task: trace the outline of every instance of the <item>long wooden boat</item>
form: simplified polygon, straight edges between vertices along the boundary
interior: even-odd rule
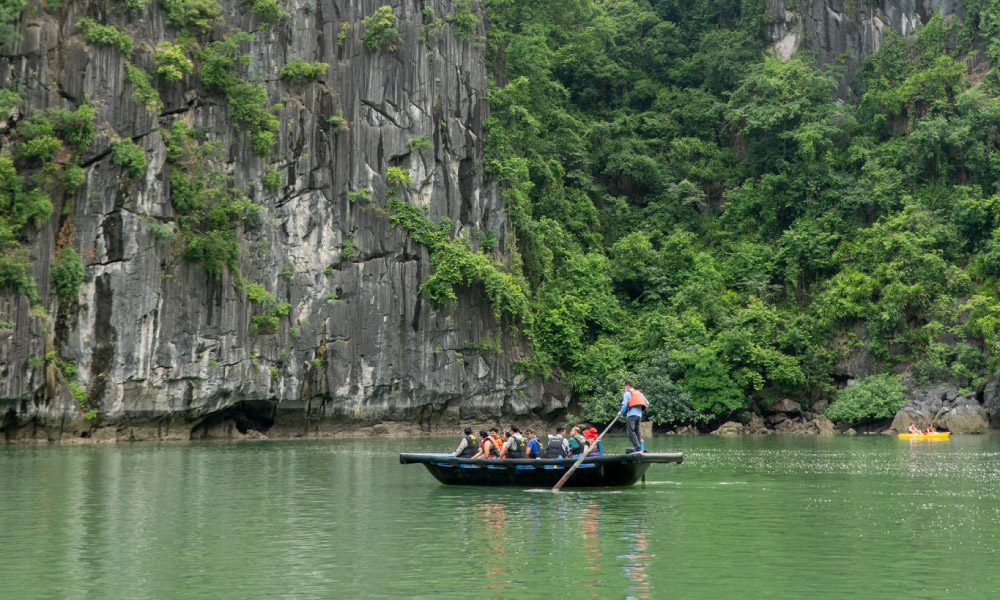
[[[945,432],[923,433],[898,433],[898,439],[908,439],[915,440],[919,439],[936,440],[948,439],[951,433],[946,431]]]
[[[399,458],[401,464],[423,464],[433,476],[442,483],[450,485],[475,485],[512,486],[546,488],[554,486],[568,469],[576,462],[577,458],[561,459],[480,459],[459,458],[449,454],[402,453]],[[564,485],[575,487],[587,487],[628,486],[637,482],[653,463],[682,463],[683,453],[643,453],[606,455],[587,457]]]

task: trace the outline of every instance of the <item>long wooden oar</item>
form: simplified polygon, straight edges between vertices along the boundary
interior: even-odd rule
[[[552,490],[554,492],[558,492],[584,460],[589,452],[585,450],[577,460],[571,467],[555,485]],[[620,414],[616,414],[613,420],[608,425],[604,431],[600,434],[591,447],[597,447],[597,444],[610,429],[617,420]]]

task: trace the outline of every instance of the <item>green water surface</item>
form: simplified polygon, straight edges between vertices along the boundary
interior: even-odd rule
[[[299,440],[288,441],[0,447],[0,598],[198,599],[203,598],[833,598],[995,598],[1000,596],[1000,436],[959,436],[945,442],[902,441],[886,436],[836,437],[658,437],[648,442],[651,450],[685,452],[684,465],[653,465],[645,483],[627,489],[551,491],[441,486],[419,465],[399,465],[400,451],[444,451],[457,444],[457,438]],[[609,448],[624,446],[624,439],[610,439]]]

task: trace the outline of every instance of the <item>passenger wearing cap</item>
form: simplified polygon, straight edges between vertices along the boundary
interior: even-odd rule
[[[477,442],[471,427],[466,427],[464,430],[464,435],[453,455],[457,457],[470,458],[477,454],[478,448]]]
[[[587,455],[590,456],[597,456],[603,454],[602,446],[600,441],[597,441],[599,436],[597,429],[592,426],[585,429],[582,433],[587,442],[587,444],[590,449]]]

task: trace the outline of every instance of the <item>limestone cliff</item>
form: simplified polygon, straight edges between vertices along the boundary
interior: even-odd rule
[[[857,73],[865,57],[879,50],[883,38],[889,31],[908,36],[937,13],[949,18],[964,18],[964,10],[959,0],[766,0],[768,17],[767,30],[774,50],[779,57],[786,58],[801,50],[812,52],[821,64],[839,64],[847,68],[841,91],[844,95],[849,94]]]
[[[97,110],[95,139],[81,158],[86,182],[74,193],[52,198],[53,216],[26,240],[42,302],[33,309],[25,295],[0,294],[0,428],[7,437],[61,438],[82,435],[128,438],[188,437],[258,429],[308,435],[342,422],[408,421],[430,429],[440,424],[549,411],[565,406],[566,394],[546,396],[538,383],[521,377],[513,365],[526,349],[513,326],[500,324],[476,287],[461,289],[455,307],[436,308],[418,292],[429,271],[427,251],[390,223],[385,206],[387,169],[398,166],[414,180],[403,194],[433,220],[450,219],[453,235],[499,240],[494,256],[501,261],[507,228],[498,193],[481,168],[483,124],[488,112],[482,14],[462,36],[451,18],[459,8],[449,0],[405,0],[394,5],[398,38],[391,48],[366,46],[364,20],[384,4],[379,0],[287,0],[278,4],[288,15],[269,28],[240,0],[222,0],[222,18],[196,37],[201,48],[238,28],[251,33],[248,64],[235,68],[240,78],[262,84],[281,124],[274,143],[262,156],[256,155],[222,94],[207,88],[194,72],[175,82],[151,76],[162,104],[150,110],[126,72],[127,62],[155,74],[157,42],[178,40],[181,33],[155,0],[128,14],[117,1],[67,1],[60,7],[29,6],[17,26],[24,39],[4,45],[0,54],[0,84],[19,89],[26,102],[4,125],[8,128],[44,107],[92,104]],[[239,266],[211,278],[199,264],[186,259],[177,231],[178,210],[171,202],[170,162],[165,136],[176,120],[220,147],[219,169],[231,185],[260,208],[238,228]],[[83,259],[86,272],[75,303],[59,303],[49,281],[55,249],[72,246]],[[130,57],[114,46],[89,43],[77,25],[83,17],[119,28],[136,42]],[[111,143],[131,138],[147,156],[146,170],[134,180],[112,159]],[[281,69],[295,59],[328,64],[315,80],[290,82]],[[264,287],[280,310],[248,297],[248,281]],[[96,418],[84,419],[85,409],[98,411]]]

